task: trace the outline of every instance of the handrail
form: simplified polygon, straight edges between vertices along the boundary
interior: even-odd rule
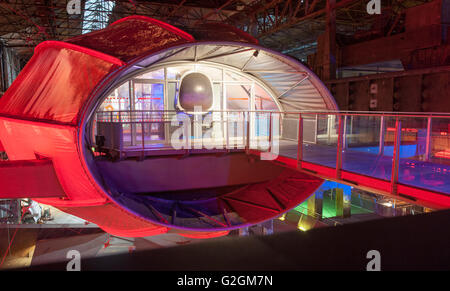
[[[395,117],[399,116],[404,117],[423,117],[446,118],[450,118],[450,113],[438,112],[393,112],[371,111],[338,111],[310,110],[288,111],[260,110],[213,110],[205,112],[198,112],[202,114],[211,113],[238,113],[242,112],[259,113],[267,113],[288,115],[301,114],[308,114],[333,115],[340,116],[344,115],[351,116],[390,116]],[[185,112],[176,110],[113,110],[111,111],[97,111],[97,113],[116,113],[125,112],[129,113],[138,112],[148,112],[179,113],[191,115],[195,113],[190,112],[190,113]]]
[[[390,183],[390,193],[397,195],[398,189],[397,185],[401,185],[403,177],[399,178],[399,170],[408,168],[400,163],[405,162],[405,158],[400,157],[400,150],[406,140],[402,141],[403,137],[411,138],[407,128],[403,128],[403,124],[408,124],[404,120],[418,118],[421,122],[412,126],[416,135],[413,139],[416,144],[416,153],[408,157],[418,157],[407,160],[412,163],[433,162],[435,166],[440,167],[450,174],[446,164],[450,164],[450,160],[445,160],[447,151],[450,152],[450,125],[450,113],[421,113],[383,112],[313,111],[288,111],[284,112],[269,110],[215,110],[207,113],[213,115],[210,122],[222,127],[218,138],[224,140],[226,149],[230,149],[230,138],[240,138],[246,152],[256,149],[260,152],[267,152],[271,154],[279,147],[275,144],[280,139],[289,136],[291,141],[296,140],[295,156],[284,156],[296,162],[298,170],[309,163],[328,168],[335,174],[328,174],[329,178],[340,180],[345,180],[349,171],[345,168],[352,163],[345,159],[353,149],[355,144],[353,138],[358,138],[359,130],[367,131],[371,138],[365,141],[373,142],[378,150],[377,160],[372,161],[376,164],[381,157],[387,158],[388,146],[393,146],[393,158],[390,163],[390,177],[370,172],[371,177]],[[115,111],[98,111],[96,121],[100,123],[105,122],[131,124],[141,124],[141,135],[142,151],[146,148],[144,133],[144,124],[158,123],[167,124],[180,113],[186,116],[195,123],[199,122],[198,117],[206,112],[192,113],[186,113],[173,110],[119,110]],[[334,158],[330,159],[334,164],[319,162],[313,162],[306,157],[304,147],[311,144],[319,146],[328,146],[329,153],[333,151]],[[369,125],[356,123],[356,133],[353,132],[353,121],[355,116],[374,118]],[[233,123],[240,125],[238,136],[230,136],[229,127]],[[190,131],[186,131],[186,149],[190,139],[197,143],[197,135],[192,139]],[[444,153],[434,155],[433,143],[436,138],[439,143],[436,152],[440,153],[443,148]],[[335,116],[326,122],[319,123],[318,118],[323,121],[322,116]],[[264,140],[268,147],[257,143],[268,136],[268,141]],[[424,152],[419,151],[419,140],[424,140],[420,144],[424,146]],[[439,192],[434,186],[425,186],[432,191]],[[291,125],[291,132],[286,135],[284,130]],[[369,175],[363,171],[358,170],[357,174]],[[304,138],[314,136],[313,142]],[[327,131],[327,137],[323,137],[323,130]],[[291,124],[280,122],[283,120],[288,120]],[[389,122],[389,127],[386,117],[390,117]],[[445,192],[450,192],[444,186]],[[326,143],[320,144],[321,139]],[[131,131],[136,130],[133,125]],[[445,180],[444,185],[449,185]],[[256,139],[256,147],[253,143]],[[279,122],[276,126],[274,122]]]

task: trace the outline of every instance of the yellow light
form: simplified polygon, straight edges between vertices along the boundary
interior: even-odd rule
[[[307,231],[307,229],[306,229],[302,226],[298,226],[298,229],[302,231]]]
[[[280,221],[284,221],[286,216],[286,214],[284,214],[278,218]]]

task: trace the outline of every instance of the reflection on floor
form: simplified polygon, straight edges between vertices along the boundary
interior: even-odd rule
[[[86,223],[81,219],[66,214],[51,207],[51,212],[54,219],[41,224],[0,224],[0,251],[1,269],[35,266],[53,262],[68,262],[67,253],[71,250],[79,251],[82,259],[120,254],[131,253],[139,251],[171,247],[204,242],[206,240],[186,238],[174,233],[168,233],[155,236],[140,238],[128,238],[112,236],[106,233],[93,224]],[[263,235],[293,231],[298,229],[305,231],[312,228],[327,227],[376,219],[391,216],[396,216],[420,213],[427,211],[425,209],[398,201],[390,200],[385,197],[352,188],[351,205],[351,216],[346,218],[337,217],[335,192],[329,190],[325,191],[323,197],[323,216],[320,218],[308,215],[306,201],[283,216],[268,222],[245,229],[232,231],[228,236],[210,239],[208,241],[232,240],[236,237],[244,235]]]
[[[68,262],[67,253],[72,250],[79,251],[82,259],[120,254],[133,253],[138,251],[180,246],[180,245],[202,243],[206,240],[190,239],[173,233],[141,238],[128,238],[112,236],[104,232],[93,224],[80,224],[81,220],[75,217],[67,216],[62,212],[52,211],[55,218],[51,223],[37,224],[0,224],[0,269],[16,268],[39,265],[54,262]],[[308,215],[306,202],[270,223],[253,226],[245,230],[234,231],[225,237],[210,239],[208,241],[232,240],[236,237],[244,235],[263,235],[273,233],[275,234],[299,229],[305,231],[314,228],[334,226],[371,220],[392,216],[400,216],[425,212],[429,210],[377,195],[358,190],[352,189],[351,204],[351,216],[346,218],[337,217],[336,200],[333,191],[325,192],[323,196],[323,218]],[[264,225],[272,225],[272,229],[264,229]],[[60,225],[56,222],[65,222]]]
[[[30,266],[35,250],[39,229],[33,228],[23,228],[17,231],[15,228],[3,227],[0,230],[0,270],[5,269],[21,267]],[[12,239],[14,243],[10,243]]]
[[[31,225],[27,225],[27,228],[12,225],[12,226],[0,228],[0,269],[20,268],[22,267],[37,266],[48,263],[69,261],[67,257],[68,252],[72,250],[78,251],[81,255],[82,259],[119,254],[152,249],[170,247],[174,247],[180,245],[196,243],[204,241],[199,239],[189,239],[173,233],[168,233],[155,236],[139,238],[127,238],[112,236],[95,227],[78,228],[62,227],[55,225],[43,225],[31,229]],[[219,240],[224,238],[214,238],[209,240]]]
[[[332,218],[337,216],[337,213],[335,197],[331,191],[327,191],[324,195],[323,199],[322,214],[323,218]],[[351,215],[368,214],[376,212],[371,206],[369,209],[368,205],[363,206],[356,204],[359,199],[358,195],[352,195],[351,211]],[[307,200],[294,209],[304,214],[307,214],[308,202]]]

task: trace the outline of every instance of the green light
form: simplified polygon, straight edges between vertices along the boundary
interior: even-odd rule
[[[322,210],[322,217],[325,218],[330,218],[335,217],[337,216],[336,209],[336,201],[329,196],[328,195],[324,195],[323,199]],[[361,214],[372,213],[374,212],[354,205],[351,205],[351,213],[354,214]],[[305,215],[308,215],[307,210],[307,200],[295,208],[293,209]]]

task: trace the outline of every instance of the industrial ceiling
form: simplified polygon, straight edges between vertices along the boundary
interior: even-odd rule
[[[316,39],[325,29],[326,0],[214,0],[210,1],[192,0],[172,0],[140,1],[135,0],[97,1],[81,0],[83,9],[82,14],[68,14],[66,9],[68,0],[0,0],[0,39],[9,47],[13,47],[25,60],[31,56],[33,47],[45,40],[63,40],[90,31],[103,28],[115,20],[131,15],[143,15],[162,20],[179,27],[197,26],[207,22],[224,22],[238,27],[259,39],[262,45],[301,59],[316,51]],[[366,12],[367,0],[334,0],[329,2],[336,8],[337,44],[345,44],[398,33],[404,31],[404,9],[430,1],[424,0],[395,0],[383,1],[382,17],[370,15]]]

